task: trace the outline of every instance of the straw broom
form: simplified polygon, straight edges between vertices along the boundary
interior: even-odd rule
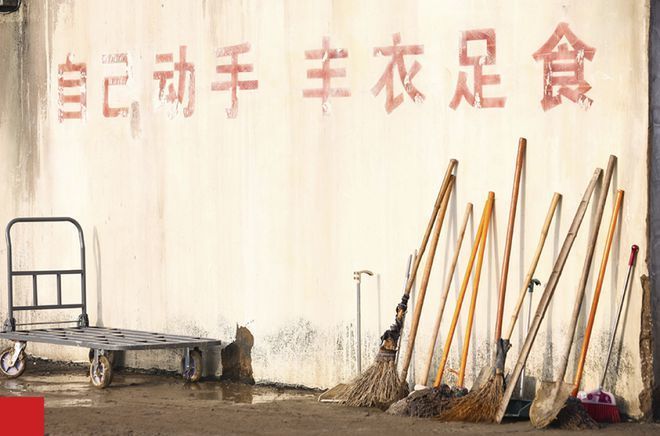
[[[624,193],[622,190],[618,190],[616,199],[608,232],[595,290],[583,341],[578,365],[574,379],[574,387],[570,398],[568,398],[562,410],[558,413],[556,421],[561,428],[578,430],[579,429],[591,429],[598,428],[598,425],[589,414],[580,401],[575,398],[578,392],[582,377],[591,335],[599,300],[613,238]]]
[[[498,352],[495,367],[486,368],[489,377],[486,382],[474,387],[470,393],[455,403],[453,408],[440,418],[449,421],[486,422],[495,422],[496,412],[502,400],[504,391],[504,369],[506,354],[510,346],[510,339],[527,292],[528,286],[533,277],[545,244],[546,239],[558,204],[561,198],[561,194],[555,193],[553,197],[544,222],[538,244],[530,266],[523,282],[515,308],[506,333],[497,347]]]
[[[492,420],[503,393],[503,371],[494,371],[489,381],[477,390],[474,395],[468,395],[458,400],[453,407],[442,414],[439,419],[479,422]],[[511,200],[505,247],[499,291],[497,319],[495,331],[495,343],[499,344],[501,340],[502,322],[512,240],[516,214],[522,168],[526,149],[526,138],[520,138],[518,148],[514,177],[513,190]],[[494,356],[494,362],[498,356]],[[496,354],[502,356],[501,352]],[[498,368],[498,365],[493,365]]]
[[[389,414],[428,417],[436,415],[442,408],[447,407],[452,398],[457,395],[457,391],[445,385],[441,385],[442,376],[448,357],[451,344],[474,263],[480,247],[485,239],[485,229],[487,229],[495,195],[491,192],[484,208],[478,228],[477,234],[474,242],[457,301],[451,326],[449,330],[443,353],[442,361],[440,365],[432,388],[413,392],[407,397],[392,405],[388,411]],[[463,361],[467,358],[467,353],[464,348]],[[478,282],[478,277],[475,273],[475,287]],[[483,252],[478,263],[482,262]]]
[[[396,309],[395,323],[381,336],[381,346],[374,363],[351,383],[347,392],[345,404],[356,407],[386,407],[393,402],[407,395],[407,387],[400,382],[396,367],[397,344],[402,328],[411,289],[416,277],[417,272],[437,216],[444,198],[448,193],[448,188],[453,177],[452,173],[457,164],[457,160],[451,159],[446,170],[443,182],[436,198],[433,210],[421,243],[420,248],[400,303]]]

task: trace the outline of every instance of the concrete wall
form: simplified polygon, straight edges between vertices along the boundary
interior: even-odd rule
[[[419,372],[465,202],[473,202],[479,215],[489,189],[496,193],[496,210],[482,278],[467,384],[489,356],[516,146],[521,135],[529,141],[512,256],[505,320],[509,317],[554,190],[564,195],[536,275],[545,284],[583,191],[595,167],[604,167],[611,153],[619,158],[586,294],[590,302],[616,188],[626,190],[621,226],[615,237],[584,380],[586,387],[596,386],[632,242],[642,247],[607,388],[615,390],[628,414],[639,415],[641,275],[646,274],[647,161],[647,5],[643,2],[601,1],[487,2],[387,1],[66,1],[26,2],[19,14],[0,17],[0,142],[1,146],[0,223],[18,215],[69,215],[78,218],[85,228],[88,246],[90,319],[97,324],[231,339],[236,322],[247,325],[255,335],[254,368],[257,379],[327,387],[355,373],[353,270],[370,268],[378,275],[363,282],[363,365],[369,364],[400,297],[407,254],[417,248],[448,158],[460,159],[456,195],[452,198],[422,318],[416,364]],[[564,21],[579,38],[597,51],[583,62],[591,106],[568,101],[543,111],[543,63],[531,57]],[[586,249],[590,208],[529,361],[531,377],[550,379],[566,338],[565,331]],[[472,88],[472,67],[458,65],[460,31],[491,28],[496,31],[496,63],[484,66],[485,74],[500,74],[501,84],[484,87],[484,97],[507,97],[503,108],[475,108],[463,101],[455,110],[449,107],[461,70]],[[411,81],[426,97],[416,103],[404,92],[402,104],[387,114],[384,90],[375,97],[371,91],[387,67],[388,56],[373,56],[374,47],[388,46],[399,31],[402,45],[424,45],[424,54],[404,57],[409,72],[415,58],[422,67]],[[187,46],[187,59],[195,68],[195,112],[185,117],[186,98],[179,106],[160,98],[155,54],[172,52],[177,62],[180,46]],[[319,98],[303,98],[303,89],[319,88],[320,79],[306,79],[307,69],[320,68],[321,60],[305,60],[305,50],[320,49],[323,36],[330,36],[330,46],[347,50],[348,58],[331,60],[331,68],[346,68],[346,77],[332,79],[331,86],[349,88],[351,97],[333,97],[325,114]],[[211,82],[228,79],[214,70],[229,58],[215,58],[216,49],[247,42],[252,50],[239,56],[240,63],[253,64],[254,72],[241,74],[238,80],[258,80],[258,89],[238,91],[237,117],[227,117],[230,93],[211,90]],[[86,62],[87,104],[83,119],[58,119],[58,68],[70,53],[72,62]],[[22,248],[40,255],[18,254],[20,267],[33,261],[75,261],[75,251],[56,247],[73,241],[57,231],[29,232],[17,233],[34,241]],[[125,74],[121,64],[103,65],[104,55],[127,53],[129,77],[125,86],[112,87],[108,107],[128,107],[127,116],[104,117],[103,77]],[[175,368],[179,361],[171,352],[127,355],[128,364]],[[85,351],[32,344],[30,352],[54,358],[82,359]],[[449,365],[456,369],[466,320],[463,315]],[[523,331],[519,323],[508,365],[514,365]],[[470,244],[478,223],[472,220],[465,243]],[[462,277],[468,256],[464,252],[457,267]],[[394,72],[394,96],[404,90]],[[585,303],[579,329],[583,329],[589,305]],[[453,311],[455,294],[452,290],[446,311]],[[441,332],[442,343],[450,318],[447,314]],[[468,50],[484,51],[477,43]]]

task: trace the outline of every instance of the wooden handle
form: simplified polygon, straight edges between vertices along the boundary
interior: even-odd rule
[[[583,373],[584,366],[594,322],[607,266],[607,264],[618,219],[619,212],[624,195],[624,191],[620,190],[617,193],[615,204],[611,219],[605,247],[602,258],[596,286],[583,341],[577,369],[574,380],[574,389],[572,393],[573,397],[577,396]]]
[[[584,193],[558,256],[554,264],[552,272],[547,282],[546,287],[538,304],[537,309],[520,352],[514,369],[509,378],[506,389],[496,415],[496,422],[501,423],[514,390],[518,384],[518,380],[526,362],[539,329],[555,290],[569,254],[582,222],[592,195],[599,178],[602,174],[602,169],[597,168],[594,173],[591,180]]]
[[[441,187],[436,199],[433,210],[420,246],[417,257],[414,262],[412,270],[405,287],[404,294],[409,295],[416,277],[417,272],[434,224],[443,199],[448,189],[453,170],[458,162],[456,159],[450,159]]]
[[[465,294],[467,288],[480,241],[487,210],[487,203],[484,208],[472,249],[468,263],[457,299],[456,305],[451,324],[444,346],[442,359],[438,369],[433,387],[439,387],[441,382],[445,366],[449,355],[449,351],[460,313]]]
[[[610,155],[606,172],[601,185],[601,189],[596,208],[596,214],[593,221],[593,226],[590,233],[584,262],[574,303],[573,311],[566,337],[566,341],[563,352],[560,356],[560,362],[558,376],[557,380],[563,381],[566,373],[570,353],[574,340],[574,336],[589,275],[596,243],[608,193],[609,187],[616,163],[616,156]]]
[[[457,239],[455,251],[447,276],[443,292],[441,296],[438,310],[427,355],[428,355],[425,367],[420,379],[421,384],[427,384],[429,374],[432,363],[435,347],[441,323],[446,302],[451,285],[461,248],[463,239],[469,219],[472,214],[473,207],[472,203],[467,203],[462,224]]]
[[[466,366],[470,342],[471,333],[474,320],[474,316],[480,279],[487,239],[494,199],[494,193],[489,191],[488,198],[486,205],[487,212],[482,231],[477,264],[475,274],[473,278],[473,289],[466,330],[461,359],[461,364],[457,384],[458,387],[463,387]]]
[[[431,246],[427,258],[419,291],[408,338],[408,344],[403,363],[401,375],[400,379],[404,381],[406,380],[413,353],[415,340],[418,328],[427,288],[439,239],[449,201],[454,183],[454,176],[452,175],[450,179],[446,193],[443,199],[436,223],[431,241]]]
[[[539,261],[549,230],[551,224],[558,204],[562,196],[558,193],[554,193],[552,198],[550,207],[547,213],[542,229],[539,241],[537,245],[536,250],[529,268],[522,285],[515,308],[512,315],[508,329],[503,338],[508,341],[512,336],[515,325],[527,292],[529,283],[532,279]]]
[[[503,316],[509,266],[512,241],[516,215],[520,184],[522,170],[526,148],[526,139],[520,137],[514,177],[514,181],[511,199],[504,254],[500,281],[498,303],[495,332],[495,344],[501,337]],[[492,356],[495,357],[495,352]]]

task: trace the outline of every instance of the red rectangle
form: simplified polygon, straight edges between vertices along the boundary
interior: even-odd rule
[[[0,422],[2,422],[2,434],[7,434],[31,436],[36,435],[44,435],[44,397],[0,397]]]

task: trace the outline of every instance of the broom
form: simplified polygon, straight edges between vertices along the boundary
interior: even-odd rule
[[[478,390],[479,395],[468,395],[457,401],[455,405],[440,416],[440,420],[465,420],[477,422],[486,421],[491,421],[503,392],[503,371],[499,371],[499,365],[495,365],[496,354],[493,354],[493,365],[498,371],[493,371],[490,380]],[[513,233],[514,228],[522,169],[526,147],[526,138],[520,138],[518,146],[508,224],[499,290],[498,307],[496,320],[495,337],[496,349],[500,349],[503,313]],[[503,355],[498,351],[497,355]]]
[[[580,401],[575,398],[577,395],[582,376],[588,348],[601,292],[609,255],[614,234],[616,228],[617,220],[623,196],[623,191],[619,190],[617,195],[604,250],[596,286],[583,341],[581,352],[574,380],[574,387],[570,398],[567,399],[565,405],[559,412],[555,421],[560,428],[575,430],[599,428]],[[614,406],[615,411],[618,413],[618,409]]]
[[[597,168],[594,172],[591,180],[584,193],[559,253],[554,263],[553,269],[541,298],[537,306],[536,312],[529,329],[528,333],[522,346],[515,366],[512,372],[495,416],[495,422],[500,423],[505,415],[508,404],[528,357],[543,319],[547,311],[550,301],[553,296],[571,249],[582,223],[588,205],[593,192],[598,181],[602,174],[602,169]]]
[[[456,401],[453,407],[441,416],[441,420],[454,421],[481,422],[494,422],[498,406],[502,400],[504,388],[504,368],[507,352],[510,347],[510,341],[517,319],[537,266],[544,247],[545,241],[559,201],[561,198],[561,194],[555,193],[545,219],[537,247],[520,292],[517,302],[506,333],[497,347],[497,357],[495,365],[484,369],[483,373],[490,377],[484,382],[475,382],[475,385],[468,395]]]
[[[613,236],[619,213],[620,206],[623,196],[623,191],[618,190],[616,200],[606,244],[596,287],[583,343],[577,372],[575,378],[575,387],[572,395],[576,396],[580,399],[585,410],[598,422],[620,422],[620,415],[613,394],[602,392],[602,383],[597,390],[586,393],[583,392],[578,395],[578,391],[582,375],[588,347],[603,280]],[[633,250],[629,262],[629,272],[636,252],[633,245]],[[608,353],[608,358],[604,373],[605,375],[612,351],[610,346]],[[626,282],[626,289],[628,281],[630,274],[627,275]]]
[[[407,386],[407,377],[413,354],[415,341],[427,288],[439,239],[440,234],[454,183],[454,179],[452,175],[448,190],[443,200],[432,238],[430,250],[427,259],[416,303],[408,339],[408,345],[402,366],[402,370],[400,376],[401,382]]]
[[[623,291],[610,341],[606,363],[603,372],[598,389],[588,392],[579,392],[577,397],[581,401],[584,408],[595,421],[616,423],[621,421],[620,414],[616,404],[615,396],[610,392],[603,390],[605,379],[610,361],[620,317],[625,299],[630,277],[633,269],[636,256],[639,249],[638,245],[632,245],[628,266],[628,271],[625,282]]]
[[[594,322],[607,266],[607,264],[618,219],[619,212],[625,191],[619,190],[617,194],[604,249],[597,281],[587,324],[583,341],[578,365],[574,379],[575,386],[571,395],[576,398],[578,392],[582,377]]]
[[[437,409],[445,406],[447,401],[454,394],[448,386],[440,386],[436,376],[436,381],[431,389],[426,389],[413,392],[407,397],[395,403],[388,409],[387,413],[397,415],[430,416],[437,414]],[[443,354],[443,362],[440,367],[443,371],[444,369],[455,330],[467,287],[479,246],[482,238],[484,225],[487,213],[490,215],[490,209],[492,205],[491,193],[489,193],[489,199],[484,208],[470,256],[457,301],[453,319],[449,331],[447,341]],[[440,374],[440,381],[443,376]]]
[[[463,385],[473,323],[479,284],[487,238],[494,201],[494,192],[489,192],[480,226],[479,236],[473,248],[478,247],[477,263],[473,279],[473,291],[469,309],[465,338],[461,355],[461,363],[458,378],[453,388],[441,384],[442,376],[447,362],[455,328],[467,285],[471,272],[467,272],[464,281],[464,285],[455,311],[451,329],[444,349],[443,355],[433,387],[411,399],[409,407],[411,416],[424,417],[435,416],[450,405],[454,399],[465,394]],[[473,265],[469,265],[469,270],[471,271]]]
[[[374,363],[351,383],[346,394],[345,404],[356,407],[385,407],[400,398],[407,394],[407,389],[399,380],[396,368],[397,343],[403,326],[403,322],[412,285],[415,280],[418,268],[444,197],[447,193],[454,169],[457,164],[457,160],[451,159],[448,165],[441,188],[437,196],[431,216],[424,235],[401,301],[396,309],[395,323],[381,336],[381,343],[379,352],[376,357]]]
[[[439,332],[445,306],[457,263],[464,236],[469,219],[472,214],[473,207],[472,203],[467,203],[463,221],[457,239],[453,258],[448,272],[446,281],[440,301],[431,339],[429,345],[426,364],[420,380],[421,384],[427,385],[429,375],[432,364],[436,342]]]

